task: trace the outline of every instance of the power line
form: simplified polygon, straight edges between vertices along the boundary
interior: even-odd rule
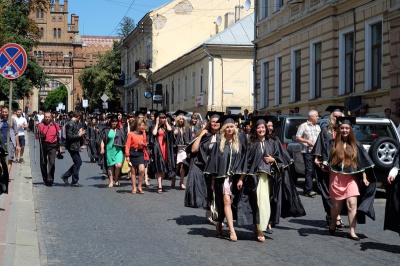
[[[137,0],[133,0],[130,6],[123,17],[118,24],[114,29],[108,36],[109,37],[112,35],[119,26],[128,13],[135,2]]]

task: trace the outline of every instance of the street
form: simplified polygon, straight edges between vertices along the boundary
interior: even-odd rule
[[[326,226],[325,217],[320,196],[313,198],[300,196],[307,213],[306,217],[282,219],[272,235],[268,235],[265,243],[256,242],[251,227],[237,229],[238,243],[233,243],[228,240],[214,237],[215,227],[205,222],[205,210],[183,207],[184,191],[177,189],[170,189],[170,180],[163,181],[165,192],[161,195],[157,194],[156,186],[146,189],[144,195],[132,195],[130,181],[122,179],[121,187],[107,188],[108,180],[102,180],[100,169],[96,164],[90,163],[85,150],[81,152],[83,163],[80,172],[80,183],[85,187],[78,188],[66,187],[60,177],[73,163],[67,151],[63,160],[56,160],[55,184],[51,187],[47,187],[43,184],[39,167],[39,151],[36,147],[36,164],[34,160],[33,136],[30,132],[30,159],[32,168],[33,188],[41,265],[229,265],[326,265],[330,264],[343,265],[386,265],[397,264],[400,260],[400,236],[392,231],[383,231],[383,220],[385,201],[383,191],[378,192],[375,204],[377,221],[367,220],[367,224],[357,226],[357,232],[361,239],[358,243],[347,238],[347,228],[337,232],[336,236],[330,236]],[[229,235],[228,228],[224,228],[223,232],[227,239]],[[153,179],[149,182],[153,185],[157,182]],[[348,225],[346,215],[343,220]],[[301,182],[297,191],[301,191]]]

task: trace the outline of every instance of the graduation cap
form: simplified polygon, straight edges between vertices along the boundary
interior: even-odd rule
[[[149,109],[149,112],[152,113],[156,113],[159,111],[156,109]]]
[[[208,120],[211,120],[213,118],[219,118],[225,114],[222,112],[212,111],[208,111],[206,114],[205,118]]]
[[[234,124],[240,117],[237,115],[222,115],[217,122],[221,124],[221,126],[229,123],[233,123]]]
[[[161,115],[167,116],[167,112],[164,110],[159,110],[161,111],[156,111],[156,113],[154,115],[155,118],[159,117]]]
[[[250,125],[253,126],[257,126],[261,124],[266,124],[270,121],[272,121],[272,123],[275,123],[277,119],[277,117],[276,116],[268,115],[266,116],[259,116],[251,117],[250,121]]]
[[[148,111],[144,112],[141,110],[135,112],[135,116],[138,117],[139,115],[146,116],[147,112]],[[146,109],[147,111],[147,108]]]
[[[188,114],[188,112],[180,110],[177,110],[173,115],[173,116],[177,116],[181,115],[186,116],[184,115]]]
[[[133,113],[129,113],[127,116],[127,118],[133,118],[135,115]]]
[[[147,114],[147,108],[146,107],[142,107],[138,109],[140,110],[139,111],[144,114]]]
[[[356,117],[348,116],[344,117],[337,117],[336,120],[337,124],[342,125],[342,124],[346,124],[352,126],[356,124]]]
[[[110,119],[110,122],[118,122],[118,115],[112,114],[114,115],[110,115],[108,118]]]
[[[331,113],[335,112],[339,112],[343,113],[343,112],[345,108],[344,106],[336,106],[333,105],[329,106],[324,110],[329,112]]]

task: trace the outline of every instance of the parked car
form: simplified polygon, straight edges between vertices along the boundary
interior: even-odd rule
[[[285,148],[287,148],[288,144],[294,141],[299,126],[306,121],[307,121],[308,117],[304,116],[277,116],[277,123],[274,124],[274,128],[276,136],[281,140],[282,144]]]
[[[372,160],[375,165],[375,173],[379,182],[384,183],[393,164],[394,157],[397,153],[400,146],[400,137],[393,122],[389,119],[383,118],[356,118],[356,125],[353,127],[356,139],[361,142],[364,147],[367,151]],[[303,157],[301,153],[301,143],[293,141],[288,145],[287,149],[294,161],[294,166],[297,176],[304,176],[304,164]],[[317,122],[322,128],[327,126],[328,122],[328,119],[321,119]]]

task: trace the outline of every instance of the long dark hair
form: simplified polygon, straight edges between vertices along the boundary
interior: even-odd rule
[[[331,151],[331,164],[334,166],[340,166],[343,162],[345,168],[352,166],[357,169],[357,151],[356,140],[354,132],[352,127],[350,125],[350,131],[346,141],[344,141],[339,127],[337,132],[334,145]],[[346,142],[346,147],[343,146]]]

